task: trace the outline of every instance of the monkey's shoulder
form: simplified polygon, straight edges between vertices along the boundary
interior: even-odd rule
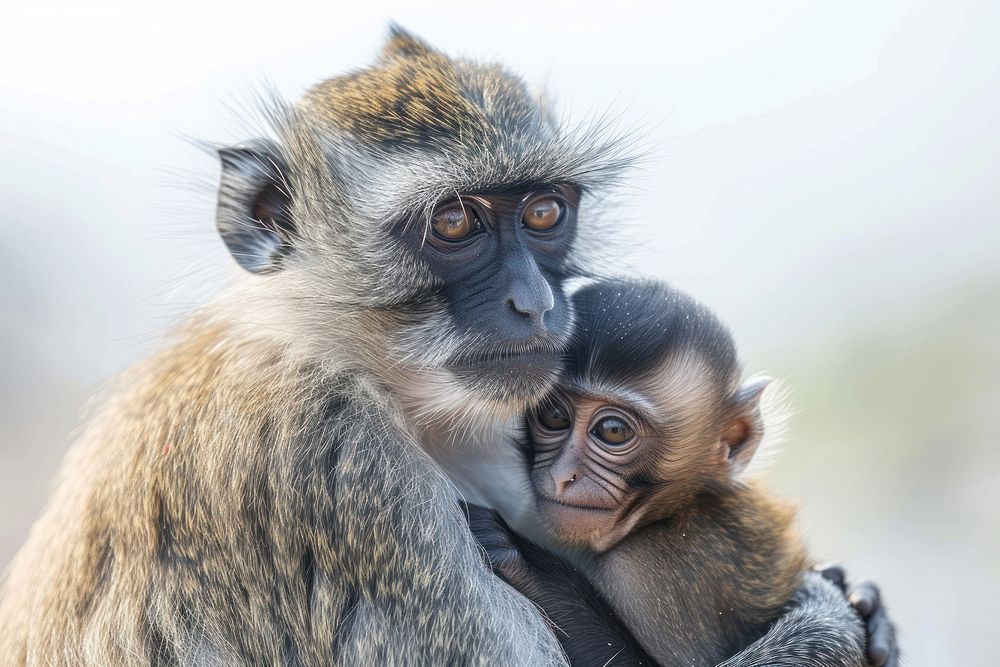
[[[685,511],[676,516],[643,529],[638,536],[648,547],[667,548],[675,561],[697,573],[696,578],[710,583],[717,588],[720,601],[732,601],[741,608],[746,618],[759,620],[770,617],[790,599],[800,584],[806,565],[806,552],[795,522],[796,507],[772,491],[760,480],[748,480],[707,494],[699,498]]]
[[[591,574],[596,585],[605,594],[641,640],[655,655],[683,656],[686,646],[691,655],[720,655],[752,638],[769,622],[782,613],[801,584],[806,565],[806,554],[794,526],[794,508],[755,482],[702,497],[688,510],[645,526],[596,559]],[[663,627],[672,627],[671,637],[661,636]]]
[[[807,566],[807,553],[796,522],[796,506],[769,489],[759,480],[750,480],[732,488],[730,492],[718,496],[715,502],[705,503],[704,512],[696,512],[692,524],[698,534],[702,555],[714,558],[724,572],[736,570],[738,574],[732,578],[733,596],[741,602],[748,619],[768,620],[781,611],[800,586]],[[710,534],[714,526],[716,535]]]

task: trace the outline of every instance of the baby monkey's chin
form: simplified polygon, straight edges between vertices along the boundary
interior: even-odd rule
[[[618,535],[620,514],[618,509],[587,507],[568,504],[542,496],[537,496],[537,505],[540,516],[557,541],[567,547],[590,550],[596,553],[601,553],[609,549],[622,539],[623,535]]]

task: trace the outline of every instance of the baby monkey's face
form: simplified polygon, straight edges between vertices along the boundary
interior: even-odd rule
[[[636,522],[633,510],[645,491],[647,474],[652,473],[650,456],[659,450],[660,445],[650,421],[624,401],[564,389],[554,393],[528,415],[530,478],[542,518],[560,541],[571,545],[591,548],[599,552],[611,547],[631,531]]]
[[[769,379],[756,377],[733,389],[720,388],[707,381],[705,373],[653,373],[674,382],[638,382],[624,390],[606,390],[588,384],[564,384],[527,415],[526,451],[531,481],[539,512],[556,540],[568,545],[604,552],[642,525],[669,517],[691,506],[705,489],[720,489],[732,482],[750,460],[764,430],[758,400]]]

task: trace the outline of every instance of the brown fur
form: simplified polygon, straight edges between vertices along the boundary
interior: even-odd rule
[[[16,631],[6,628],[2,663],[10,664],[11,652],[32,646],[32,658],[61,656],[66,664],[148,659],[166,639],[156,633],[188,635],[193,628],[178,627],[177,611],[209,595],[221,610],[268,614],[271,603],[288,604],[287,617],[297,638],[308,634],[308,614],[300,598],[242,588],[248,574],[255,580],[306,586],[299,558],[260,560],[236,547],[252,529],[276,548],[276,556],[303,552],[301,531],[281,531],[280,526],[303,513],[305,499],[267,491],[277,481],[268,475],[267,456],[290,466],[291,444],[320,420],[309,413],[317,388],[304,384],[294,361],[264,341],[234,341],[224,326],[192,324],[181,333],[178,344],[127,373],[65,463],[58,491],[12,567],[0,617],[20,623]],[[228,627],[226,641],[278,642],[278,636],[247,636]],[[320,561],[331,558],[318,534],[312,557]],[[254,506],[242,505],[240,497],[257,499]],[[267,632],[263,622],[255,631]]]
[[[265,336],[249,337],[205,312],[179,331],[174,344],[123,376],[68,457],[55,495],[12,565],[0,601],[0,664],[318,664],[390,662],[410,653],[407,642],[420,641],[446,655],[476,656],[476,660],[504,660],[503,622],[478,610],[480,595],[527,614],[530,609],[483,570],[447,484],[405,436],[395,448],[351,434],[354,424],[381,422],[382,432],[405,434],[404,425],[383,410],[376,389],[354,373],[327,374],[294,349]],[[415,503],[402,518],[393,510],[402,498]],[[465,584],[456,592],[440,578],[446,572]],[[413,541],[408,522],[427,528]],[[418,608],[443,610],[435,616],[418,613]],[[414,562],[423,563],[421,576],[410,571]],[[398,609],[377,602],[398,599]],[[328,412],[342,409],[334,422]],[[559,656],[553,645],[548,660]]]
[[[338,128],[376,144],[406,141],[451,141],[462,136],[480,136],[493,132],[494,124],[488,116],[491,108],[501,104],[504,112],[509,113],[531,99],[523,85],[505,74],[499,66],[470,66],[442,55],[408,34],[394,33],[386,44],[380,60],[375,67],[330,79],[316,86],[303,100],[303,105]],[[524,104],[520,114],[514,113],[513,120],[537,126],[537,111],[531,104]]]

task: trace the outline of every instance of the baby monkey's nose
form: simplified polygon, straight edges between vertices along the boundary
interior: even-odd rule
[[[564,474],[555,477],[556,485],[556,492],[557,496],[562,496],[566,490],[568,486],[577,480],[577,473],[574,472],[568,475]]]

